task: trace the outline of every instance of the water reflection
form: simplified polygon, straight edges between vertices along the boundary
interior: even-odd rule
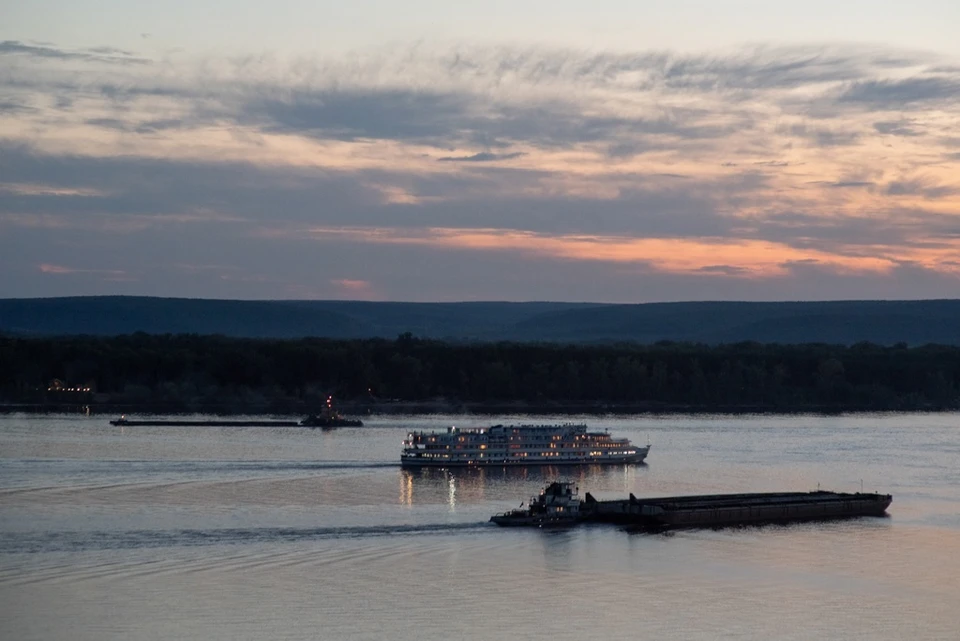
[[[405,505],[446,503],[453,512],[459,504],[469,504],[527,498],[538,493],[544,486],[554,481],[574,482],[580,491],[601,495],[608,492],[623,495],[637,491],[638,475],[646,469],[647,465],[586,465],[582,466],[561,466],[434,468],[399,469],[399,503]]]
[[[412,475],[403,470],[399,476],[400,482],[399,502],[401,505],[412,506],[413,502],[414,484]]]
[[[540,535],[537,539],[538,546],[541,554],[543,567],[552,572],[570,572],[575,566],[572,541],[576,535],[570,528],[547,528],[540,531]]]

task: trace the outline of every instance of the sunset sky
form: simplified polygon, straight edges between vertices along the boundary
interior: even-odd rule
[[[531,300],[615,302],[960,298],[960,2],[623,0],[442,2],[433,0],[271,1],[0,0],[0,298],[116,294],[244,299],[347,299],[408,301]]]

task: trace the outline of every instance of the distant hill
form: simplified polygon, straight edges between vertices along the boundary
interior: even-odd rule
[[[418,337],[451,340],[497,341],[501,340],[588,343],[625,341],[649,343],[665,340],[714,344],[738,342],[851,344],[864,341],[880,344],[960,344],[960,300],[793,302],[754,303],[742,302],[697,302],[618,305],[610,304],[534,302],[524,303],[490,302],[418,303],[337,301],[248,301],[115,296],[32,299],[0,299],[0,334],[29,336],[130,334],[138,331],[153,334],[219,334],[232,337],[297,338],[311,336],[341,339],[379,337],[391,339],[408,332]]]

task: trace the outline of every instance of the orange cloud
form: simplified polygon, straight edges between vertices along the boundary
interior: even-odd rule
[[[83,270],[79,270],[63,266],[43,263],[39,265],[39,270],[44,273],[55,274],[71,274]]]
[[[102,197],[110,195],[109,192],[91,188],[79,188],[61,187],[50,185],[27,183],[0,183],[0,193],[9,193],[20,196],[63,196],[86,197]]]
[[[373,285],[370,281],[355,279],[333,279],[329,281],[338,291],[342,295],[352,298],[370,299],[375,294]]]
[[[784,274],[796,263],[816,264],[840,273],[887,273],[900,263],[911,262],[941,271],[954,272],[953,262],[960,263],[960,241],[939,248],[859,247],[846,253],[797,248],[771,241],[718,238],[637,238],[583,235],[563,235],[555,236],[515,230],[431,228],[420,232],[403,229],[367,228],[316,228],[309,231],[319,237],[339,236],[357,242],[455,248],[463,250],[509,252],[569,260],[648,265],[661,272],[715,274],[719,276],[766,277]]]
[[[47,263],[42,263],[38,265],[39,271],[46,274],[60,275],[81,274],[96,274],[104,276],[105,280],[116,281],[126,281],[135,279],[122,270],[88,269],[70,267]]]

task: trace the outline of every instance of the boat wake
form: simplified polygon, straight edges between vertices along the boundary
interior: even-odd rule
[[[228,480],[245,479],[253,477],[336,471],[388,469],[399,469],[399,463],[392,461],[353,461],[349,460],[313,461],[230,460],[216,461],[115,460],[82,462],[66,459],[16,459],[4,461],[4,487],[0,489],[0,497],[28,492],[44,492],[68,488],[73,490],[128,485],[140,485],[152,483],[174,483],[216,479]]]
[[[112,531],[24,532],[0,534],[0,554],[19,554],[160,548],[307,542],[336,539],[357,539],[428,534],[433,535],[452,535],[474,530],[478,531],[488,527],[488,523],[482,521],[465,523],[408,524],[319,528],[236,528]]]

